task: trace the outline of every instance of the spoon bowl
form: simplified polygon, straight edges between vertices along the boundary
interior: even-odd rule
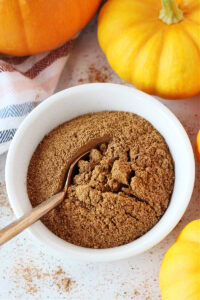
[[[112,137],[108,136],[103,136],[92,140],[88,143],[80,148],[67,165],[67,174],[64,186],[62,191],[43,202],[37,206],[20,218],[4,228],[0,232],[0,246],[20,233],[28,227],[37,221],[43,216],[58,205],[64,200],[65,196],[71,181],[72,173],[73,175],[73,170],[78,161],[89,153],[91,149],[102,143],[110,141]]]

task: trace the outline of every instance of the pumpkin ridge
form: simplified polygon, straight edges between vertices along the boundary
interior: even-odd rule
[[[142,43],[140,48],[139,48],[137,53],[136,56],[135,56],[131,66],[133,69],[134,70],[135,70],[134,65],[135,61],[140,53],[141,51],[145,46],[151,38],[154,38],[152,37],[158,33],[158,32],[163,30],[164,29],[159,29],[155,31],[152,31],[154,32],[150,34],[144,42],[145,43]],[[155,92],[154,91],[156,86],[155,84],[153,91],[152,89],[151,94]],[[157,75],[157,70],[156,73]],[[160,59],[159,60],[160,62]]]
[[[196,3],[190,3],[190,5],[186,7],[190,7],[191,11],[193,10],[200,9],[200,5],[199,1],[194,2]]]
[[[124,29],[118,36],[112,38],[111,36],[110,41],[110,43],[114,43],[116,40],[120,39],[121,35],[123,35],[127,30],[127,32],[131,29],[132,29],[133,26],[137,26],[141,24],[143,25],[143,24],[151,22],[155,22],[155,20],[154,19],[150,20],[152,19],[148,20],[137,21],[132,23],[127,27],[125,28]],[[109,47],[109,45],[107,49],[105,49],[105,52],[107,52],[107,50]]]
[[[149,35],[145,41],[143,42],[145,43],[142,43],[140,48],[138,50],[137,56],[138,55],[147,42],[156,34],[162,29],[159,29],[159,30],[152,32],[154,33],[149,34]]]
[[[155,34],[159,32],[159,31],[158,29],[155,33],[154,31],[152,35],[152,31],[147,38],[142,42],[144,43],[141,43],[141,44],[137,52],[137,53],[133,59],[131,66],[133,69],[134,70],[135,70],[134,65],[135,61],[137,58],[140,52],[146,44],[154,35]],[[134,78],[133,77],[133,73],[134,74],[133,72],[132,75],[130,77]],[[137,87],[136,84],[135,86]],[[131,80],[130,81],[131,83]]]
[[[21,0],[18,0],[16,1],[19,13],[20,20],[22,25],[23,30],[24,42],[27,49],[28,52],[30,48],[29,45],[27,34],[25,30],[24,21],[22,10],[21,5]]]
[[[164,38],[165,31],[163,28],[162,44],[161,42],[160,54],[159,58],[157,62],[156,69],[156,75],[155,77],[154,90],[153,92],[154,94],[157,88],[158,78],[158,76],[157,76],[159,72],[159,68],[162,55],[162,53],[164,48],[164,44],[165,36]]]
[[[198,22],[191,19],[187,17],[187,21],[191,21],[190,22],[199,26],[200,26],[200,22],[199,24]]]
[[[199,0],[194,0],[193,2],[187,3],[183,3],[185,2],[182,0],[184,2],[182,3],[183,2],[179,3],[178,2],[179,7],[183,12],[184,16],[186,12],[187,16],[188,14],[189,13],[194,10],[198,9],[199,5],[200,7]],[[177,0],[175,1],[179,2]]]
[[[136,52],[131,51],[131,53],[129,57],[130,58],[134,61],[136,61],[135,60],[134,56],[138,57],[137,56],[139,52],[149,39],[152,35],[153,34],[159,31],[161,29],[157,30],[156,29],[156,24],[144,39],[139,46]],[[112,65],[110,61],[108,53],[109,53],[111,47],[112,50],[112,44],[116,42],[121,39],[123,35],[124,34],[128,34],[126,33],[134,27],[130,26],[123,31],[123,34],[122,33],[114,39],[110,45],[109,45],[105,51],[105,52],[107,56],[108,61],[112,67]],[[131,73],[128,80],[128,78],[124,79],[129,82],[131,82]],[[118,75],[117,69],[116,72]],[[141,24],[143,25],[142,21]]]
[[[187,29],[182,27],[182,30],[185,35],[186,36],[187,36],[190,41],[195,47],[197,50],[199,54],[200,57],[200,47],[199,46],[188,31],[187,30]]]

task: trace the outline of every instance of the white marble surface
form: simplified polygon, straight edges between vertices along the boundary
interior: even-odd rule
[[[22,233],[11,241],[0,248],[0,299],[71,299],[85,299],[89,300],[104,299],[126,299],[145,300],[150,299],[155,300],[160,299],[160,294],[158,278],[160,264],[166,251],[174,241],[179,231],[190,221],[199,218],[200,214],[200,202],[199,195],[200,187],[199,166],[197,165],[195,189],[189,206],[184,216],[178,225],[168,237],[158,245],[149,251],[139,256],[123,261],[110,263],[92,264],[82,264],[70,261],[63,261],[48,255],[43,249],[39,248],[29,236],[27,232]],[[101,81],[119,83],[124,84],[114,72],[109,67],[104,56],[99,47],[96,36],[96,25],[94,20],[82,33],[78,40],[74,50],[58,84],[57,91],[85,82]],[[196,134],[200,126],[200,96],[191,99],[182,101],[172,101],[160,100],[173,111],[180,120],[186,129],[193,145],[195,140]],[[8,203],[5,189],[4,172],[6,153],[0,157],[0,229],[15,219],[11,209]],[[69,290],[65,290],[63,278],[71,278],[71,284]]]

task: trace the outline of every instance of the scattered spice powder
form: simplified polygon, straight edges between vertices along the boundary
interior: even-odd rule
[[[76,173],[68,190],[65,200],[57,207],[43,217],[42,222],[53,232],[61,238],[76,245],[92,248],[108,248],[126,244],[136,239],[148,231],[157,223],[168,207],[174,183],[174,170],[173,161],[167,145],[164,139],[156,129],[147,121],[135,114],[124,112],[105,111],[81,116],[61,125],[45,136],[33,155],[28,170],[27,185],[28,193],[31,203],[35,206],[61,190],[66,172],[66,165],[80,147],[97,137],[111,134],[112,140],[108,143],[102,144],[95,149],[92,149],[88,157],[79,161]]]
[[[134,295],[136,295],[137,296],[141,294],[138,292],[139,291],[135,289],[134,291]]]
[[[6,185],[2,183],[0,183],[0,218],[2,221],[2,217],[7,216],[12,216],[13,214],[12,208],[10,207],[7,194],[6,191]]]
[[[69,278],[66,278],[62,279],[62,286],[64,287],[65,291],[68,291],[70,287],[71,283],[71,279]]]
[[[23,261],[21,261],[21,263],[16,264],[13,274],[14,274],[13,281],[16,282],[18,288],[19,286],[23,288],[24,288],[25,292],[31,295],[33,295],[37,294],[40,290],[42,286],[41,282],[45,281],[50,283],[51,284],[55,285],[58,290],[61,291],[69,292],[74,282],[71,278],[67,277],[66,274],[63,269],[59,266],[58,265],[57,270],[50,270],[47,272],[45,272],[40,268],[36,266],[29,262],[28,264]],[[23,284],[22,286],[21,280],[23,280]]]
[[[108,69],[107,67],[102,67],[102,69],[100,70],[96,68],[94,64],[92,64],[89,66],[88,73],[88,78],[89,82],[107,82],[109,80],[109,76]]]
[[[6,193],[6,187],[4,183],[3,185],[0,181],[0,207],[9,207],[9,204]]]
[[[98,68],[94,65],[96,64],[92,64],[88,67],[87,74],[87,78],[81,78],[78,80],[80,83],[87,82],[93,83],[94,82],[107,82],[111,81],[112,74],[110,70],[109,70],[107,66],[102,66],[101,69]]]

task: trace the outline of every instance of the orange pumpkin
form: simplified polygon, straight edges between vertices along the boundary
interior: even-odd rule
[[[84,27],[96,12],[101,0],[20,0],[0,0],[0,52],[11,55],[21,56],[34,54],[46,51],[57,47],[71,38]]]

